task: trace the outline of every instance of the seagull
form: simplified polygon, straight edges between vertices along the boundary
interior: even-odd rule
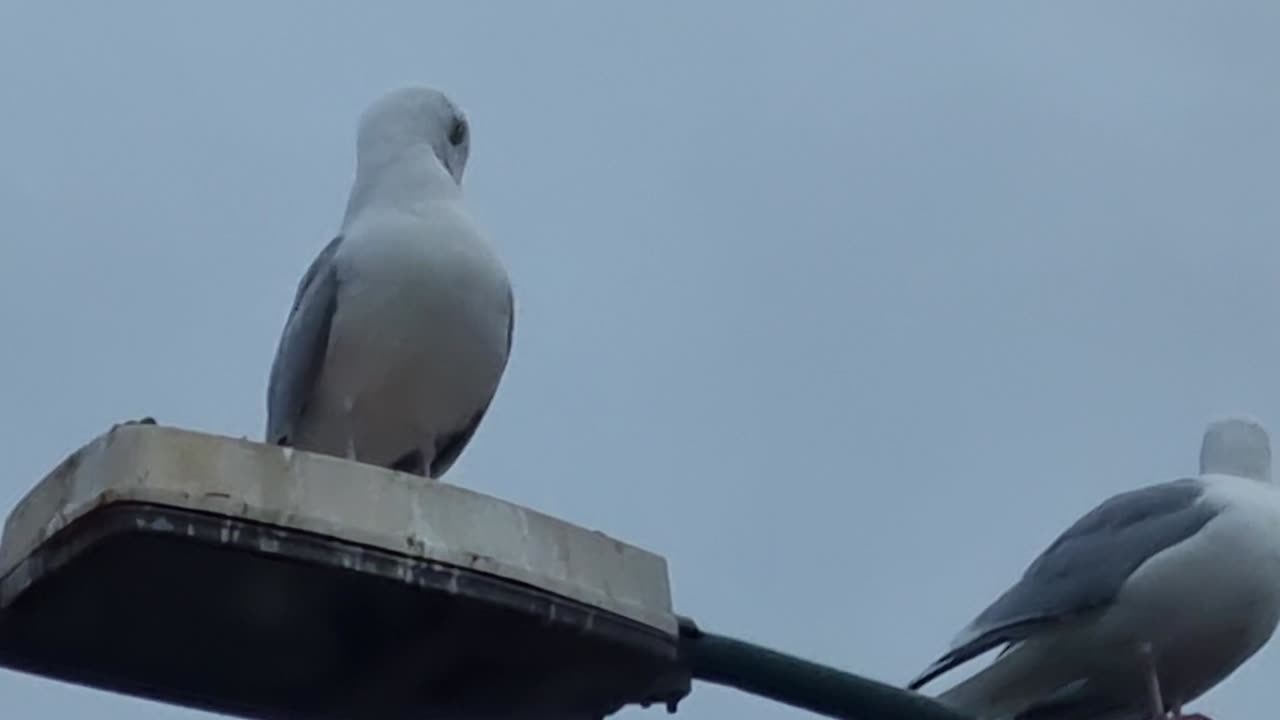
[[[1268,434],[1258,422],[1235,416],[1210,423],[1202,436],[1199,476],[1153,485],[1113,496],[1079,519],[1044,551],[1012,586],[957,635],[949,650],[907,685],[915,691],[938,676],[996,647],[1004,648],[990,665],[936,697],[941,703],[982,720],[1149,720],[1166,717],[1187,718],[1181,708],[1223,680],[1269,641],[1280,619],[1280,490],[1270,481],[1271,455]]]
[[[444,93],[429,87],[408,87],[392,91],[372,103],[361,116],[357,133],[356,173],[339,233],[321,250],[300,281],[271,368],[267,394],[266,441],[437,479],[450,469],[477,430],[497,390],[511,350],[514,322],[514,295],[503,263],[463,206],[460,185],[471,141],[467,117]]]

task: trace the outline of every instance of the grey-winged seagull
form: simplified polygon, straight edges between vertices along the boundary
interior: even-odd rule
[[[988,667],[937,696],[942,703],[980,719],[1011,718],[1030,720],[1129,720],[1182,715],[1182,707],[1224,679],[1265,644],[1280,621],[1280,491],[1270,480],[1271,453],[1267,432],[1255,421],[1231,418],[1210,423],[1202,439],[1199,476],[1146,487],[1114,496],[1078,520],[1029,566],[1022,578],[972,621],[952,643],[951,649],[908,685],[913,689],[987,651],[1005,646]]]
[[[301,279],[270,371],[266,441],[436,478],[447,472],[470,440],[489,407],[505,369],[512,342],[514,306],[510,283],[502,262],[464,208],[460,186],[471,140],[467,117],[442,93],[431,88],[411,87],[393,91],[374,102],[361,116],[357,135],[356,174],[339,234],[323,248]]]

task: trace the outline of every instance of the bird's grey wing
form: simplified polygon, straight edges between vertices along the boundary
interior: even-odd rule
[[[268,390],[268,413],[266,441],[275,444],[290,445],[298,422],[309,402],[324,362],[332,321],[337,305],[338,280],[333,257],[342,239],[340,235],[331,240],[320,252],[300,280],[271,369]]]
[[[1001,644],[1017,642],[1044,626],[1105,607],[1114,597],[1130,574],[1149,558],[1197,533],[1216,513],[1217,509],[1199,501],[1204,487],[1198,479],[1188,478],[1121,493],[1100,504],[1065,531],[1028,567],[1021,579],[986,609],[961,632],[947,652],[908,685],[914,690],[946,671]]]
[[[465,425],[454,432],[444,434],[437,440],[433,459],[428,472],[430,478],[439,478],[450,469],[472,438],[488,410],[493,398],[492,393],[471,417]],[[515,315],[514,297],[512,290],[508,288],[507,300],[508,312],[508,321],[505,354],[503,360],[503,370],[510,355],[513,339]]]

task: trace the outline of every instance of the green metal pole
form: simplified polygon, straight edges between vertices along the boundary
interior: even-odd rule
[[[742,641],[701,631],[692,620],[681,618],[680,635],[680,651],[682,662],[690,669],[694,679],[727,686],[829,717],[844,720],[973,720],[947,708],[922,695]]]

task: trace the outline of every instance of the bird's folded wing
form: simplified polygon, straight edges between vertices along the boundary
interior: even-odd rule
[[[914,690],[941,674],[997,646],[1025,639],[1047,624],[1056,624],[1105,607],[1114,599],[1128,577],[1148,559],[1196,534],[1218,511],[1216,507],[1200,502],[1204,486],[1200,479],[1184,479],[1151,486],[1116,495],[1087,513],[1054,541],[1028,568],[1020,580],[986,609],[955,638],[949,651],[908,684]]]
[[[269,381],[266,441],[275,444],[289,444],[298,422],[311,397],[324,362],[333,318],[337,308],[338,280],[333,258],[342,239],[340,235],[329,242],[319,253],[300,281],[272,366]]]

